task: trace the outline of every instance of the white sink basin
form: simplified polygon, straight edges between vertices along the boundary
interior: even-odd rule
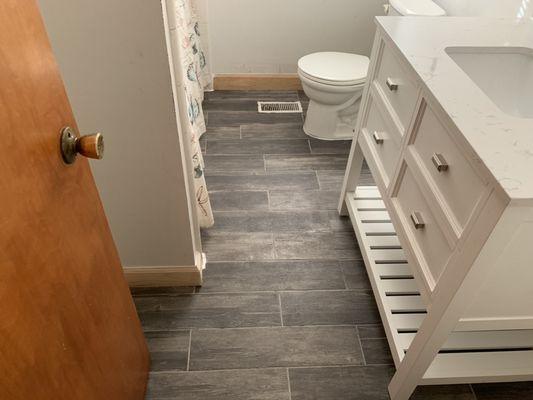
[[[505,113],[520,118],[533,118],[533,49],[513,47],[451,47],[446,49],[446,52],[480,89]]]

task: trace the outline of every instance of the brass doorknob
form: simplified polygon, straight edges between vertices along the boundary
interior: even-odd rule
[[[86,157],[94,159],[102,159],[104,152],[104,140],[102,134],[98,133],[89,135],[85,135],[81,137],[77,137],[72,128],[68,127],[64,127],[61,131],[61,136],[60,145],[62,157],[65,163],[70,164],[74,163],[78,153]]]

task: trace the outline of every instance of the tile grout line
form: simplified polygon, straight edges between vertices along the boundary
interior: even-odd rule
[[[470,384],[468,385],[472,394],[473,394],[474,400],[477,400],[477,395],[474,389],[472,384]]]
[[[288,386],[289,400],[292,400],[292,394],[291,389],[290,378],[289,367],[286,368],[287,380]]]
[[[192,329],[193,328],[189,329],[189,342],[187,360],[187,367],[186,371],[190,371],[190,363],[191,353],[192,335]]]
[[[362,341],[359,333],[359,329],[357,325],[355,325],[355,329],[357,337],[357,339],[361,352],[363,363],[364,366],[367,366],[366,358],[364,352],[362,344]]]

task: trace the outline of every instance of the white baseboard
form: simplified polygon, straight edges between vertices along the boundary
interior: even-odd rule
[[[159,287],[182,286],[202,286],[202,270],[196,266],[148,266],[146,267],[124,267],[123,272],[130,287]]]

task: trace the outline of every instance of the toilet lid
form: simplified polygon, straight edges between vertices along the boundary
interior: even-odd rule
[[[398,11],[401,15],[406,16],[445,16],[446,14],[444,10],[431,0],[389,0],[392,7]]]
[[[333,84],[337,84],[341,83],[347,85],[359,84],[366,80],[369,63],[369,58],[365,56],[348,53],[334,52],[318,52],[302,57],[298,62],[298,66],[301,72],[311,78],[315,78],[319,81],[331,82]]]

